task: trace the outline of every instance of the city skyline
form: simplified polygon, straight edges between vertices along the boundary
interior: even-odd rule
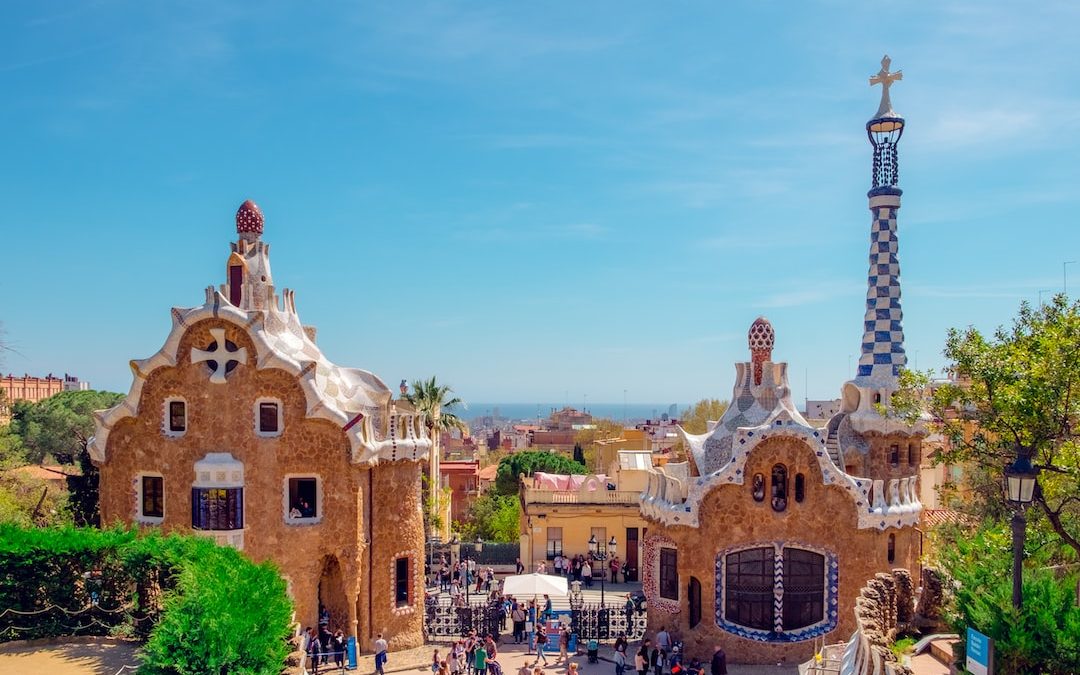
[[[881,8],[823,3],[793,7],[696,5],[680,13],[649,6],[476,9],[452,4],[335,6],[318,15],[272,2],[256,13],[209,4],[167,8],[108,2],[50,14],[34,7],[2,9],[0,75],[12,102],[0,115],[12,133],[0,174],[0,221],[6,240],[0,319],[15,352],[5,354],[0,373],[72,373],[100,388],[126,392],[132,379],[127,364],[169,333],[169,307],[201,304],[204,286],[221,284],[239,202],[251,198],[264,210],[277,286],[296,290],[298,311],[331,359],[371,370],[390,385],[435,375],[467,401],[583,401],[644,403],[730,397],[735,361],[747,361],[746,330],[762,314],[776,327],[775,361],[787,361],[794,400],[836,398],[858,362],[866,285],[871,149],[863,129],[880,97],[866,82],[886,50],[906,76],[892,91],[894,107],[906,117],[898,246],[909,366],[940,370],[946,329],[974,324],[985,330],[1010,321],[1022,299],[1034,302],[1080,280],[1080,240],[1065,211],[1075,188],[1077,80],[1067,49],[1077,36],[1080,11],[1067,3],[1025,9],[951,3],[896,12],[887,36],[869,29]]]

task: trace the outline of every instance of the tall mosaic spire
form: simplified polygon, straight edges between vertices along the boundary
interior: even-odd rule
[[[865,126],[873,148],[872,185],[868,195],[872,216],[864,332],[855,384],[876,389],[881,393],[894,391],[900,368],[906,365],[902,320],[900,274],[897,252],[897,212],[900,206],[902,191],[896,186],[899,180],[897,147],[906,123],[892,108],[890,89],[893,83],[902,79],[902,71],[890,72],[890,58],[886,55],[881,62],[881,70],[870,78],[870,85],[882,85],[881,102],[877,113]]]

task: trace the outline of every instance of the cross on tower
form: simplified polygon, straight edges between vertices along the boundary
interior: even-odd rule
[[[889,90],[892,84],[897,81],[902,80],[902,71],[896,71],[894,74],[889,71],[891,60],[889,56],[885,55],[881,61],[881,69],[877,74],[869,78],[869,84],[872,85],[882,84],[882,95],[880,105],[875,117],[877,118],[898,116],[892,109]]]
[[[191,351],[191,363],[209,362],[213,370],[209,379],[210,383],[221,384],[226,382],[226,373],[232,370],[237,364],[246,361],[247,357],[246,348],[229,349],[229,344],[225,338],[225,331],[221,328],[212,328],[209,332],[215,341],[209,350],[204,350],[193,347]]]

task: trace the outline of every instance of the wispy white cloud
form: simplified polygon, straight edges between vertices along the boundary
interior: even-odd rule
[[[789,284],[793,289],[770,294],[757,301],[755,305],[766,308],[774,308],[791,307],[817,304],[839,298],[846,298],[856,294],[865,289],[865,285],[841,282],[820,282],[822,283],[796,284]]]
[[[459,231],[459,237],[471,240],[487,242],[516,242],[554,240],[589,241],[605,239],[611,234],[611,229],[606,226],[589,222],[582,222],[535,227],[537,226],[478,228]]]
[[[495,7],[479,8],[458,6],[448,3],[400,5],[401,11],[388,12],[381,17],[380,27],[404,48],[438,58],[455,60],[484,59],[493,65],[558,54],[579,54],[607,49],[623,42],[621,36],[578,34],[568,30],[559,32],[547,30],[528,23],[523,16],[512,17]],[[497,62],[491,58],[497,55]]]

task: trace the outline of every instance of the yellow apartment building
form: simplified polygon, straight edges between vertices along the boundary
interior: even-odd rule
[[[530,571],[535,571],[540,562],[546,562],[549,570],[556,555],[588,554],[590,537],[595,537],[601,551],[607,552],[607,547],[613,536],[616,543],[615,552],[632,581],[639,578],[646,524],[639,511],[640,495],[646,486],[648,469],[652,466],[651,453],[634,451],[618,451],[609,474],[570,476],[538,473],[532,477],[522,477],[519,488],[522,507],[520,549],[522,561]]]

